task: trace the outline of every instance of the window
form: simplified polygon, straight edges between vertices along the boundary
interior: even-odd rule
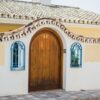
[[[71,67],[81,67],[82,63],[82,46],[78,43],[73,43],[71,47]]]
[[[25,47],[23,43],[19,41],[15,42],[14,42],[11,47],[11,70],[24,70],[25,68]]]

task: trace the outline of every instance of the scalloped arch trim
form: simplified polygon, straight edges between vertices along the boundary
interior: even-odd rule
[[[74,40],[75,40],[85,43],[100,43],[100,37],[98,38],[89,37],[85,37],[81,35],[78,35],[69,31],[64,25],[54,19],[48,18],[42,18],[37,20],[36,20],[23,27],[20,28],[13,31],[8,32],[0,33],[0,42],[13,40],[22,38],[28,35],[33,33],[33,31],[34,31],[39,27],[43,25],[48,25],[46,26],[51,25],[56,26],[56,27],[61,29],[67,36]]]

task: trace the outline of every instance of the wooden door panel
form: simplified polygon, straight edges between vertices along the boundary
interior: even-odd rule
[[[29,75],[30,73],[29,82],[29,89],[30,91],[37,90],[53,89],[61,87],[58,85],[60,84],[61,72],[60,73],[61,69],[61,53],[60,46],[59,42],[57,38],[52,32],[45,30],[46,31],[42,31],[34,38],[33,38],[30,49],[30,70]]]

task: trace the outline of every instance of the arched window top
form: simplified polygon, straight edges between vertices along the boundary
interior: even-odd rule
[[[75,44],[74,42],[71,46],[71,67],[78,67],[82,66],[82,47],[80,43],[75,42]]]
[[[82,47],[80,43],[75,42],[76,43],[74,43],[71,45],[71,49],[75,49],[76,48],[82,50]]]
[[[25,47],[24,43],[20,41],[18,41],[14,42],[11,46],[11,49],[16,48],[17,48],[17,46],[21,48],[21,49],[25,49]]]
[[[18,41],[14,42],[11,46],[11,70],[24,70],[25,68],[25,47],[24,43],[20,41]]]

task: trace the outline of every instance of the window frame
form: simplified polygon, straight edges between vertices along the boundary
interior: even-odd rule
[[[80,43],[76,42],[72,44],[70,50],[70,67],[73,68],[78,68],[82,67],[82,45]],[[78,47],[80,51],[80,61],[79,65],[76,65],[72,64],[72,48],[76,47],[74,46],[78,46]]]
[[[15,41],[15,42],[11,44],[10,53],[10,59],[11,63],[10,61],[10,67],[11,71],[18,71],[25,70],[25,46],[23,42],[21,41]],[[19,51],[19,48],[21,48],[21,49],[20,52],[24,54],[20,55],[19,54],[18,52],[18,57],[19,58],[22,58],[23,61],[22,62],[21,64],[20,62],[21,65],[22,64],[22,66],[20,65],[19,66],[19,59],[18,60],[18,67],[14,67],[13,56],[13,51],[14,49],[13,48],[15,43],[19,44],[18,45],[18,51]],[[22,46],[23,47],[21,47],[21,46]]]

